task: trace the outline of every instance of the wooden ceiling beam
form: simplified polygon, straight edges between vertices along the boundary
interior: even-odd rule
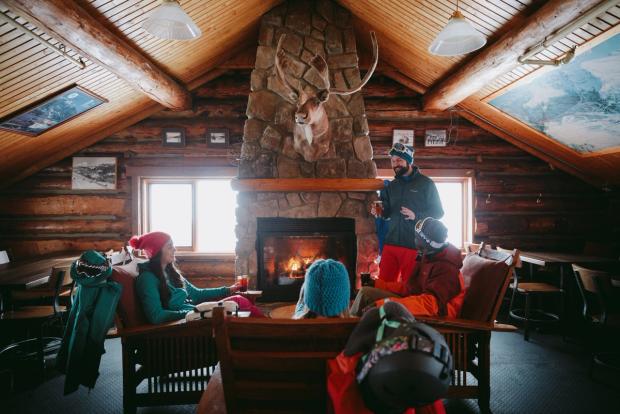
[[[517,59],[538,42],[578,18],[600,2],[600,0],[551,0],[543,6],[528,18],[525,25],[510,30],[494,43],[488,46],[448,77],[434,85],[424,98],[424,110],[444,110],[454,106],[481,89],[498,77],[510,71],[519,64]]]
[[[105,68],[153,100],[171,109],[178,110],[191,108],[191,95],[186,88],[173,79],[146,57],[132,47],[124,40],[118,37],[72,0],[2,0],[15,13],[34,24],[70,48],[76,50],[83,56]]]

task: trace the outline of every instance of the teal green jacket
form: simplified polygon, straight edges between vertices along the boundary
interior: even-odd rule
[[[90,279],[76,277],[72,275],[77,285],[77,290],[56,362],[58,369],[65,374],[64,395],[77,391],[80,384],[92,389],[99,375],[99,368],[101,356],[105,353],[104,342],[108,330],[112,325],[115,312],[123,286],[113,281],[106,280],[109,275]]]
[[[191,284],[189,281],[185,280],[185,288],[180,288],[174,287],[168,280],[168,287],[170,290],[170,297],[168,308],[164,308],[162,304],[159,289],[159,281],[156,275],[150,270],[147,262],[143,264],[139,265],[140,273],[136,281],[136,288],[146,317],[149,322],[153,324],[157,324],[176,320],[184,318],[187,313],[194,310],[194,305],[207,301],[213,301],[218,300],[230,295],[230,289],[227,287],[213,288],[198,288]]]

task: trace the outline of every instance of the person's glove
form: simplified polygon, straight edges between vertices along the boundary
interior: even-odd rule
[[[185,316],[185,321],[188,322],[196,320],[201,319],[201,315],[200,312],[193,311],[189,311]]]

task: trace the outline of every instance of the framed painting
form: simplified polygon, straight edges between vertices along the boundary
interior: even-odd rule
[[[108,101],[76,85],[74,85],[38,102],[15,114],[10,115],[0,120],[0,129],[23,134],[35,136],[41,134],[74,118]]]
[[[72,189],[77,190],[112,190],[116,189],[117,181],[117,157],[73,157],[72,180]]]
[[[228,147],[229,143],[229,133],[228,129],[224,128],[213,128],[207,130],[207,143],[208,147],[219,148],[224,148]]]
[[[414,147],[414,130],[410,130],[394,129],[393,132],[393,140],[392,144],[399,143],[410,147]]]
[[[617,130],[620,123],[620,32],[600,40],[596,38],[577,49],[577,56],[567,64],[557,67],[551,67],[540,69],[487,98],[487,103],[545,135],[582,155],[603,151],[610,151],[620,149],[620,135]]]

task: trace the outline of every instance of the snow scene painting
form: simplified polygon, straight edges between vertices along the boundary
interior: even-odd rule
[[[4,120],[0,121],[0,129],[5,129],[10,131],[32,135],[38,135],[49,129],[61,124],[66,121],[103,103],[105,100],[77,86],[74,86],[60,93],[31,108]]]
[[[491,105],[531,126],[557,141],[581,153],[593,152],[620,146],[620,34],[617,34],[575,57],[569,64],[555,68],[538,76],[527,77],[519,84],[501,95],[489,101]]]
[[[103,190],[116,189],[116,176],[117,166],[115,157],[73,157],[72,182],[72,189],[98,189]]]

